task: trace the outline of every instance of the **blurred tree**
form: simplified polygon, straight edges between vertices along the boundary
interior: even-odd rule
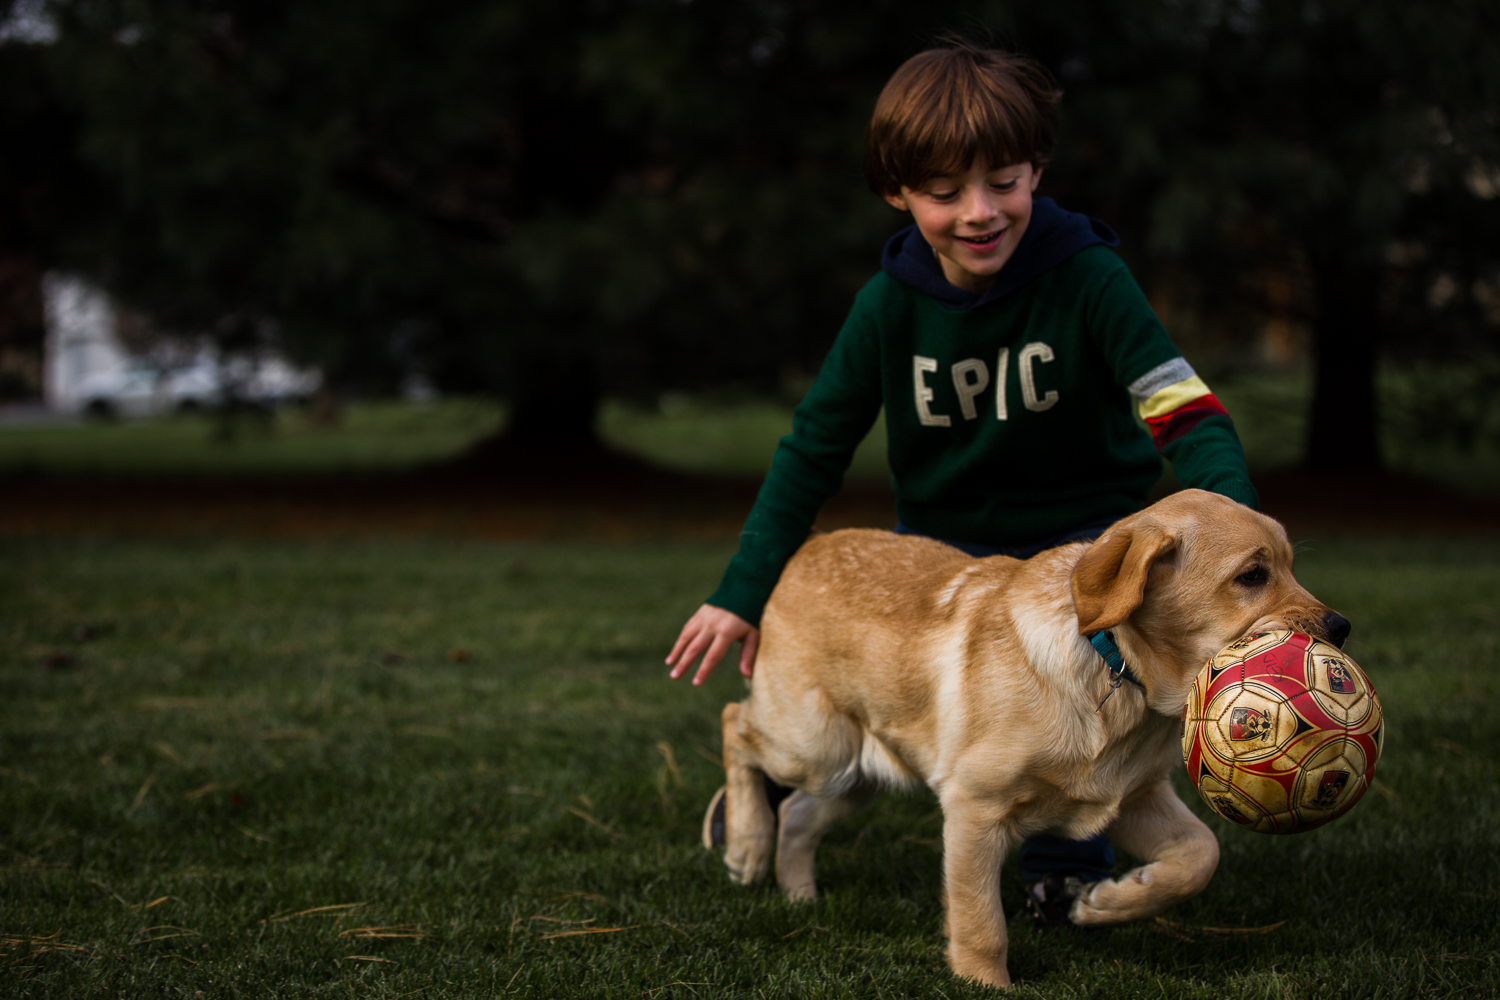
[[[1382,0],[1185,0],[1181,2],[1090,3],[1042,15],[1035,34],[1070,92],[1065,119],[1068,136],[1054,169],[1073,201],[1091,203],[1139,241],[1141,269],[1186,294],[1225,328],[1287,315],[1311,324],[1316,374],[1306,459],[1321,466],[1377,467],[1376,363],[1381,351],[1401,361],[1444,359],[1442,388],[1418,400],[1424,435],[1470,435],[1495,397],[1494,362],[1500,351],[1500,35],[1500,7],[1483,0],[1448,0],[1419,4]]]
[[[0,42],[0,186],[0,400],[30,396],[40,392],[43,336],[42,272],[58,258],[58,235],[76,230],[87,217],[97,193],[91,176],[75,154],[77,123],[50,83],[43,51],[31,45]]]
[[[896,64],[947,29],[993,39],[1043,58],[1067,87],[1062,145],[1044,184],[1068,205],[1114,222],[1146,283],[1175,289],[1223,328],[1250,337],[1266,316],[1300,311],[1316,329],[1317,391],[1309,446],[1319,463],[1376,464],[1375,361],[1379,344],[1399,353],[1495,353],[1496,233],[1500,55],[1493,6],[1477,0],[1328,0],[937,0],[919,8],[889,0],[597,0],[476,3],[351,0],[73,0],[52,5],[61,33],[48,52],[55,82],[84,122],[79,150],[116,202],[67,243],[71,260],[165,324],[250,339],[271,333],[344,384],[389,385],[404,371],[422,371],[444,387],[502,392],[513,401],[512,435],[556,449],[589,446],[602,392],[648,397],[663,388],[737,383],[770,389],[789,372],[815,370],[854,292],[876,269],[881,241],[903,222],[863,188],[859,173],[863,128],[876,93]]]
[[[863,191],[858,172],[863,116],[907,40],[889,29],[865,35],[856,4],[553,3],[265,2],[156,0],[57,4],[61,38],[51,48],[57,78],[86,119],[83,155],[109,183],[120,204],[70,245],[81,267],[170,327],[225,330],[241,338],[274,330],[292,351],[346,384],[388,385],[401,370],[421,369],[444,387],[502,392],[513,402],[512,436],[559,446],[589,444],[602,391],[646,396],[668,386],[733,383],[774,387],[786,368],[815,369],[853,293],[873,270],[890,211]]]

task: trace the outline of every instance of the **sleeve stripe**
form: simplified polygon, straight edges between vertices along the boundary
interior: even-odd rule
[[[1127,389],[1136,400],[1143,402],[1169,386],[1194,378],[1196,374],[1186,360],[1179,356],[1150,370],[1129,385]]]
[[[1182,407],[1203,396],[1211,396],[1211,391],[1201,379],[1195,375],[1160,389],[1138,403],[1139,412],[1142,418],[1149,422],[1166,415]]]
[[[1221,416],[1228,418],[1227,411],[1212,394],[1201,396],[1184,406],[1158,417],[1147,420],[1152,434],[1153,442],[1158,450],[1189,433],[1202,421],[1208,417]]]

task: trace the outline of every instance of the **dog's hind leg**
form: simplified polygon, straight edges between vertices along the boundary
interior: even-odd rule
[[[823,835],[837,821],[861,812],[876,796],[878,789],[872,783],[858,787],[847,794],[823,798],[798,789],[780,805],[780,821],[776,860],[777,880],[789,901],[811,901],[817,898],[815,879],[815,854]]]
[[[775,820],[767,799],[757,739],[741,723],[742,703],[729,703],[723,710],[721,717],[723,740],[723,760],[726,772],[725,816],[725,862],[732,880],[748,886],[764,878],[770,866]]]
[[[1115,844],[1147,863],[1116,879],[1108,879],[1095,884],[1075,902],[1070,915],[1073,922],[1082,925],[1104,924],[1149,918],[1173,904],[1198,894],[1209,883],[1219,860],[1219,848],[1212,831],[1193,814],[1176,795],[1167,779],[1141,790],[1122,803],[1119,817],[1104,831]]]

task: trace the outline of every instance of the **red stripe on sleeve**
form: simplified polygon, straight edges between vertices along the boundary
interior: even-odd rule
[[[1195,398],[1177,409],[1146,421],[1152,433],[1153,441],[1158,450],[1187,434],[1204,419],[1211,416],[1228,416],[1227,411],[1212,393]]]

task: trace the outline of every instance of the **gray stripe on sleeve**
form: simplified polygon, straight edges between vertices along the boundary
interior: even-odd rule
[[[1135,399],[1143,401],[1163,389],[1194,376],[1195,372],[1185,359],[1179,356],[1152,369],[1129,385],[1128,390]]]

